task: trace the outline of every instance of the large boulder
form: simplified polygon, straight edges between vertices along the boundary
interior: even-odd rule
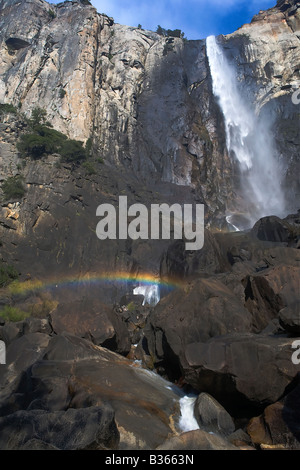
[[[265,241],[277,242],[292,243],[294,240],[295,234],[293,231],[293,226],[289,225],[286,221],[279,218],[275,216],[271,216],[262,218],[256,222],[252,229],[252,233],[260,240]]]
[[[247,429],[253,443],[262,447],[267,446],[275,446],[279,448],[287,448],[300,450],[300,386],[299,384],[291,391],[286,395],[284,399],[269,406],[265,409],[262,415],[252,418],[249,423]]]
[[[48,412],[44,410],[21,410],[4,417],[0,418],[0,450],[12,450],[44,448],[45,449],[54,448],[58,450],[98,450],[117,449],[119,441],[119,434],[114,419],[114,413],[112,409],[108,404],[101,407],[93,407],[82,409],[69,409],[65,411]]]
[[[182,374],[182,368],[186,366],[185,349],[188,344],[208,341],[211,337],[240,332],[244,333],[251,330],[251,315],[232,291],[217,279],[209,278],[202,278],[190,282],[180,289],[178,289],[162,299],[148,318],[144,333],[149,352],[155,362],[165,369],[168,376],[173,379],[178,379]]]
[[[290,265],[282,263],[276,266],[268,268],[258,273],[247,275],[242,281],[245,288],[245,305],[252,315],[254,327],[256,332],[261,331],[268,323],[271,319],[279,316],[279,312],[285,307],[294,306],[299,309],[299,284],[300,270],[299,266]]]
[[[300,302],[296,302],[288,307],[283,308],[279,313],[279,322],[282,327],[283,328],[290,333],[300,336]]]
[[[201,429],[207,432],[221,434],[219,435],[227,436],[233,433],[235,429],[235,425],[229,413],[212,396],[206,393],[200,393],[196,400],[195,405],[194,411],[195,417]]]
[[[91,298],[84,298],[84,299],[66,303],[59,304],[54,312],[50,314],[51,324],[53,329],[56,334],[67,332],[77,336],[89,339],[95,344],[103,346],[122,354],[127,355],[130,349],[130,344],[128,332],[120,318],[116,314],[112,307],[100,303],[96,300]]]
[[[71,408],[78,410],[93,407],[102,407],[104,403],[109,403],[114,411],[116,424],[120,434],[120,442],[119,447],[123,449],[151,449],[159,445],[175,431],[176,421],[176,415],[179,421],[179,396],[171,388],[171,384],[155,374],[140,368],[125,358],[107,349],[95,345],[90,341],[66,333],[52,338],[47,346],[42,348],[34,363],[30,361],[28,366],[17,378],[8,393],[0,396],[0,415],[8,417],[17,411],[38,411],[42,410],[47,413],[64,412]],[[19,343],[18,351],[21,356],[26,354],[26,345],[19,342],[31,335],[27,335],[15,341]],[[43,437],[36,436],[30,430],[28,437],[36,438],[45,441]],[[37,415],[37,420],[47,415]],[[56,446],[56,441],[46,440]],[[6,368],[12,367],[8,362]]]
[[[211,394],[229,411],[232,416],[248,416],[279,400],[300,369],[292,361],[292,347],[293,339],[285,335],[249,334],[234,334],[212,339],[205,343],[191,343],[186,346],[185,353],[187,365],[184,369],[185,380],[197,390]]]

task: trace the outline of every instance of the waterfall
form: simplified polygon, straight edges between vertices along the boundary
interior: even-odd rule
[[[182,431],[186,432],[199,429],[198,423],[194,415],[194,409],[195,403],[197,396],[195,395],[185,395],[179,400],[181,414],[179,422],[179,426]]]
[[[151,306],[155,306],[160,300],[160,292],[159,285],[157,284],[153,284],[149,285],[141,285],[137,287],[133,290],[133,294],[136,295],[143,295],[144,297],[143,305],[149,304]]]
[[[213,92],[218,101],[224,116],[227,149],[231,157],[238,161],[240,173],[243,203],[243,211],[250,226],[263,216],[271,215],[284,216],[285,204],[283,193],[281,187],[281,173],[271,130],[271,123],[259,117],[255,112],[254,105],[247,101],[245,94],[241,92],[234,67],[227,60],[221,48],[213,35],[206,39],[207,52],[213,85]]]

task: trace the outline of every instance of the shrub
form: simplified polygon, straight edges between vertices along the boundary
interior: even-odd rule
[[[21,175],[17,175],[19,176],[10,177],[5,180],[2,184],[2,188],[4,195],[5,199],[19,198],[23,197],[25,193],[25,189],[23,185],[23,178]]]
[[[33,129],[37,126],[45,124],[49,124],[47,121],[47,111],[39,107],[37,107],[32,110],[31,117],[28,121],[28,123]]]
[[[72,139],[68,139],[63,142],[63,143],[59,153],[61,154],[62,158],[63,161],[68,162],[74,162],[87,159],[86,158],[86,154],[85,150],[81,141],[71,140]]]
[[[35,125],[35,133],[25,134],[21,137],[17,145],[17,147],[22,156],[30,156],[34,159],[40,159],[43,155],[58,152],[58,154],[63,142],[68,139],[65,135],[55,130],[44,125]]]
[[[18,278],[18,273],[15,268],[11,265],[8,265],[1,263],[0,268],[0,287],[4,287],[6,286]]]
[[[90,162],[84,162],[82,166],[85,168],[87,176],[88,175],[96,174],[96,171],[92,163]]]
[[[61,155],[62,161],[69,162],[75,162],[86,159],[87,153],[87,149],[83,148],[83,143],[79,141],[68,139],[66,135],[52,128],[50,123],[47,122],[47,115],[46,111],[40,108],[35,108],[32,112],[31,117],[27,122],[32,132],[22,135],[17,145],[17,147],[21,155],[25,157],[29,156],[35,159],[40,159],[43,155],[47,155],[57,153]]]
[[[63,99],[66,94],[66,91],[62,88],[60,88],[59,95],[60,99]]]
[[[48,9],[48,13],[51,19],[55,19],[56,18],[56,14],[55,13],[52,9]]]
[[[11,113],[16,114],[17,112],[17,108],[11,104],[1,103],[0,104],[0,113]]]
[[[0,316],[6,321],[16,322],[24,320],[31,315],[29,314],[31,313],[23,311],[19,308],[6,305],[1,311],[0,309]]]

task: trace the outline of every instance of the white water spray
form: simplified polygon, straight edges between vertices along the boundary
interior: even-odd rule
[[[214,36],[209,36],[206,41],[207,51],[213,85],[213,93],[218,99],[224,118],[227,148],[230,154],[238,160],[241,174],[242,193],[248,213],[247,217],[251,225],[260,217],[271,215],[284,216],[285,204],[284,197],[281,187],[281,172],[276,155],[276,151],[270,128],[270,124],[264,121],[257,116],[254,109],[239,90],[236,74],[233,66],[229,64]]]
[[[180,400],[180,404],[181,416],[179,422],[180,429],[184,432],[186,432],[199,429],[199,426],[197,421],[194,415],[194,410],[195,402],[197,397],[193,395],[184,395]]]
[[[141,285],[137,287],[133,290],[133,294],[136,295],[143,295],[144,297],[143,305],[149,304],[151,306],[155,306],[160,300],[160,292],[159,285],[157,284],[153,284],[149,285]]]

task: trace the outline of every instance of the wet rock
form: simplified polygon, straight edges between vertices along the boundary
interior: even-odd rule
[[[16,412],[34,412],[44,420],[45,413],[64,412],[70,409],[82,410],[92,407],[100,407],[109,402],[115,414],[115,421],[121,437],[119,447],[123,449],[147,449],[156,447],[175,431],[174,416],[179,414],[179,396],[169,388],[171,384],[151,372],[141,369],[125,358],[104,348],[97,346],[85,339],[66,334],[54,336],[46,347],[42,347],[34,362],[31,355],[25,366],[25,345],[19,342],[31,336],[27,335],[15,341],[19,356],[24,358],[20,373],[11,386],[6,388],[0,396],[0,414],[8,418]],[[36,436],[36,438],[56,445],[56,441]],[[31,427],[27,438],[35,438]],[[9,361],[6,368],[12,367]],[[44,414],[38,414],[42,410]]]
[[[195,403],[195,417],[198,423],[201,430],[212,433],[227,436],[233,433],[235,429],[235,425],[230,415],[213,397],[206,393],[201,393],[198,397]]]

